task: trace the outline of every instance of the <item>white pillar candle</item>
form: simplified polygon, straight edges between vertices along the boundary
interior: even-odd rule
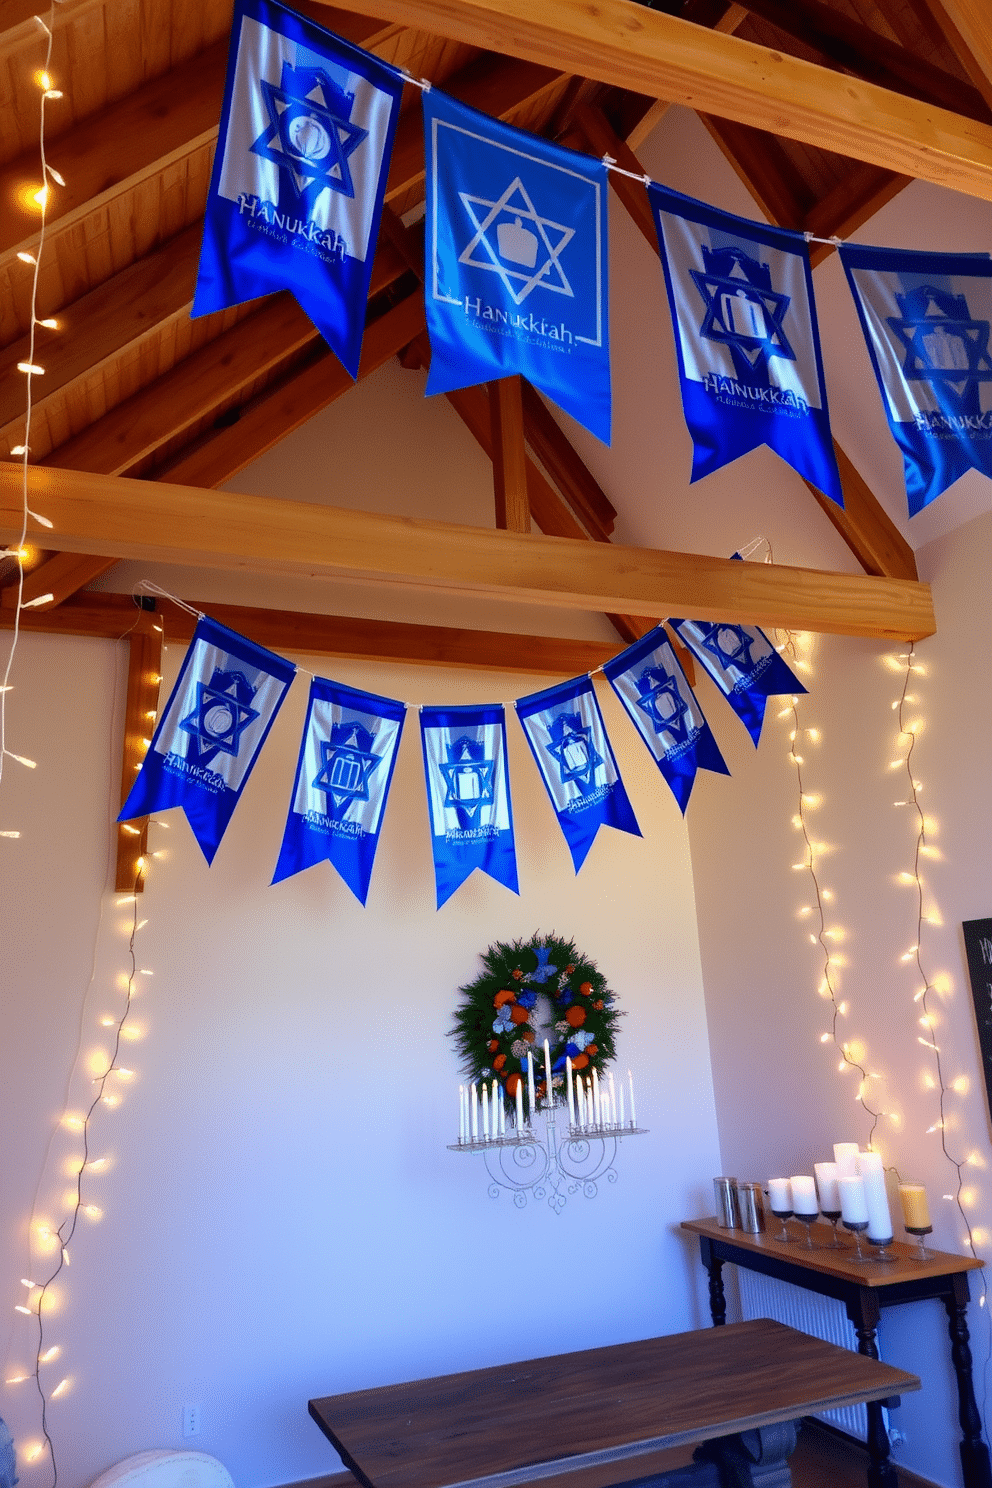
[[[483,1081],[481,1091],[482,1125],[483,1136],[484,1140],[489,1140],[490,1136],[489,1107],[489,1092],[487,1084]]]
[[[625,1090],[621,1083],[619,1099],[619,1124],[622,1129],[626,1124],[625,1097]]]
[[[553,1104],[552,1073],[549,1040],[546,1038],[543,1042],[546,1086],[546,1094],[545,1105],[550,1108]]]
[[[630,1122],[632,1129],[636,1127],[637,1123],[632,1073],[628,1069],[628,1083],[630,1103]]]
[[[528,1049],[527,1060],[528,1104],[528,1121],[533,1125],[536,1112],[536,1102],[533,1059],[532,1052]]]
[[[864,1184],[867,1210],[869,1240],[892,1240],[893,1229],[886,1190],[885,1175],[881,1155],[875,1152],[864,1152],[859,1155],[858,1162],[859,1174]]]
[[[868,1220],[868,1211],[863,1180],[860,1176],[848,1176],[840,1175],[837,1180],[842,1216],[844,1222],[863,1223]]]
[[[465,1090],[463,1085],[459,1084],[459,1142],[464,1143],[466,1136]]]
[[[498,1107],[499,1115],[499,1133],[500,1137],[504,1137],[506,1132],[506,1115],[505,1102],[501,1096]]]
[[[782,1213],[791,1212],[793,1207],[790,1180],[785,1178],[770,1178],[768,1182],[768,1189],[771,1211]]]
[[[593,1096],[593,1121],[596,1126],[602,1125],[602,1112],[601,1097],[598,1076],[598,1072],[593,1068],[592,1074]]]
[[[834,1159],[838,1169],[838,1177],[858,1176],[857,1162],[859,1148],[857,1143],[844,1142],[833,1144]]]
[[[522,1131],[523,1127],[523,1078],[521,1077],[517,1082],[515,1095],[516,1101],[516,1125],[518,1133]]]
[[[610,1108],[609,1121],[614,1127],[617,1123],[617,1113],[616,1092],[614,1075],[611,1069],[608,1076],[609,1086]]]
[[[819,1198],[821,1211],[825,1213],[829,1212],[837,1214],[840,1210],[840,1200],[837,1186],[838,1168],[836,1162],[823,1162],[814,1164],[814,1170]]]
[[[471,1106],[471,1137],[473,1142],[478,1140],[478,1095],[476,1083],[474,1081],[470,1086]]]
[[[798,1216],[804,1216],[815,1215],[819,1209],[814,1178],[806,1175],[791,1176],[790,1183],[792,1195],[792,1205],[794,1213]]]
[[[573,1070],[571,1057],[566,1056],[566,1085],[569,1126],[575,1126],[575,1106],[573,1084]]]

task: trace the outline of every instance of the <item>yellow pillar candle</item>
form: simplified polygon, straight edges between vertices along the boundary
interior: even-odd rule
[[[922,1184],[910,1183],[899,1183],[898,1189],[905,1227],[909,1229],[928,1229],[931,1225],[926,1190]]]

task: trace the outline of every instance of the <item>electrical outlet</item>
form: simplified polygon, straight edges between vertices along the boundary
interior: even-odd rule
[[[182,1409],[182,1435],[187,1438],[197,1436],[200,1431],[200,1405],[193,1403],[185,1403]]]

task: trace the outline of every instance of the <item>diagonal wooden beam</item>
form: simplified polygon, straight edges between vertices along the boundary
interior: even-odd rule
[[[929,586],[918,582],[739,562],[717,558],[413,520],[299,502],[31,466],[27,473],[29,506],[51,519],[63,550],[247,572],[368,579],[511,603],[533,603],[583,611],[639,613],[661,619],[674,615],[831,633],[920,639],[936,630]],[[4,461],[0,465],[0,542],[17,538],[22,520],[22,468]]]
[[[46,340],[38,355],[43,359],[46,374],[35,383],[33,397],[34,412],[41,412],[57,395],[98,370],[126,348],[133,348],[188,315],[193,295],[202,231],[198,223],[75,301],[61,318],[67,333]],[[0,352],[0,438],[15,444],[24,437],[24,384],[15,374],[17,363],[28,358],[29,337],[25,336]],[[38,314],[46,317],[54,307],[43,307]]]
[[[706,29],[626,0],[521,0],[357,0],[354,8],[474,45],[512,55],[744,123],[992,201],[992,127],[785,54]]]
[[[557,486],[563,497],[591,536],[598,540],[608,540],[615,524],[616,510],[557,424],[541,398],[533,387],[524,380],[522,387],[523,410],[526,439],[535,455]]]
[[[867,573],[912,580],[918,576],[913,551],[839,445],[834,441],[846,503],[844,511],[809,485],[821,506]],[[579,115],[579,122],[596,151],[613,154],[625,168],[640,174],[638,158],[613,133],[604,117],[596,110],[588,110]],[[618,173],[611,173],[611,183],[649,244],[658,253],[657,235],[646,192],[642,184]]]
[[[260,644],[283,653],[366,660],[575,676],[597,668],[616,654],[616,643],[380,620],[238,606],[191,600],[189,604]],[[130,595],[90,592],[75,596],[55,611],[27,611],[20,620],[21,629],[43,634],[65,634],[114,639],[124,639],[134,623],[135,607]],[[163,614],[168,641],[189,641],[196,619],[185,611],[168,607]],[[14,625],[11,611],[0,611],[0,630]]]
[[[217,431],[167,465],[158,474],[175,481],[212,488],[230,481],[238,472],[353,387],[353,380],[331,353],[242,409],[237,422]],[[369,375],[394,356],[425,327],[423,298],[418,290],[366,328],[359,368],[359,380]]]
[[[989,109],[978,90],[869,27],[818,0],[741,0],[750,12],[760,17],[794,40],[798,40],[861,78],[898,91],[908,91],[917,97],[962,114],[989,122]]]
[[[992,107],[992,30],[986,0],[914,0],[914,8],[921,3],[936,20],[942,34],[986,101]]]
[[[53,596],[51,603],[43,607],[46,611],[60,605],[63,601],[113,566],[116,560],[76,553],[55,553],[24,578],[21,599],[27,603],[49,593]],[[12,610],[17,607],[18,593],[16,584],[0,590],[0,606]]]

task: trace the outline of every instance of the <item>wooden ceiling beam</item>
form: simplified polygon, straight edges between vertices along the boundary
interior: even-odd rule
[[[535,604],[583,611],[633,613],[661,619],[674,615],[829,633],[918,640],[936,631],[929,585],[911,581],[748,563],[710,557],[444,524],[277,499],[43,467],[27,469],[28,504],[51,520],[62,550],[247,573],[256,571],[310,578],[358,578],[501,602]],[[18,538],[22,519],[22,467],[4,461],[0,465],[0,542]],[[29,522],[30,538],[38,541],[37,523]]]
[[[527,480],[527,459],[525,447],[521,381],[520,376],[511,376],[489,382],[488,393],[491,427],[491,441],[496,527],[502,529],[522,533],[531,531],[531,516],[528,499]]]
[[[843,510],[812,487],[819,504],[868,574],[915,581],[917,574],[914,552],[835,439],[834,447],[840,470],[846,505]],[[611,173],[611,184],[652,249],[658,253],[657,234],[646,191],[640,182],[618,173]],[[614,136],[607,122],[597,110],[587,110],[577,117],[597,153],[611,153],[626,170],[641,174],[638,159],[625,143]]]
[[[484,669],[572,677],[594,670],[617,653],[615,643],[387,621],[371,618],[336,616],[299,611],[281,611],[192,600],[188,603],[235,631],[282,654]],[[24,611],[19,628],[33,633],[77,635],[121,640],[131,632],[137,612],[131,595],[91,592],[74,596],[56,611]],[[161,604],[156,615],[169,642],[188,642],[192,636],[196,618],[180,608]],[[0,629],[12,628],[12,611],[0,611]]]
[[[522,390],[526,440],[538,460],[551,477],[564,499],[592,537],[597,540],[609,540],[615,526],[616,510],[558,425],[538,393],[528,382],[523,381]]]
[[[357,9],[463,42],[515,56],[744,123],[992,201],[992,127],[797,58],[623,0],[495,0],[355,0]],[[956,4],[980,6],[981,0],[954,0]]]

